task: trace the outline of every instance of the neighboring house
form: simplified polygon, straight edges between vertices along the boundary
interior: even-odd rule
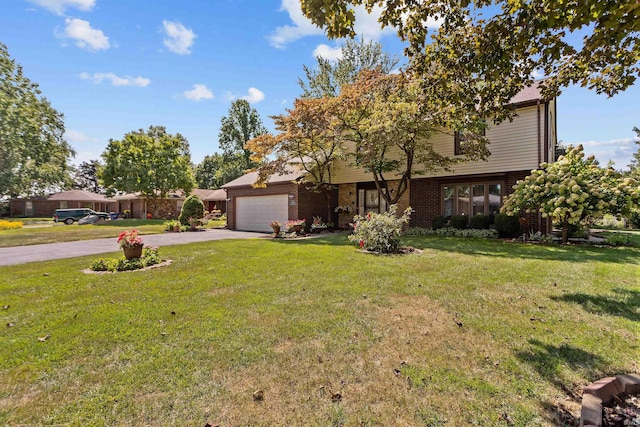
[[[487,161],[478,161],[462,163],[453,167],[451,171],[416,176],[409,182],[409,188],[398,202],[399,212],[410,206],[414,209],[411,219],[410,226],[429,227],[435,216],[490,214],[498,213],[505,196],[509,194],[516,181],[524,178],[541,163],[554,161],[556,141],[556,99],[544,100],[537,85],[525,89],[511,100],[519,115],[512,120],[489,126],[485,134],[490,141],[489,149],[491,153]],[[321,195],[307,192],[291,182],[300,175],[294,172],[288,175],[272,177],[266,188],[251,188],[256,176],[253,172],[225,185],[229,197],[228,228],[240,230],[267,231],[269,222],[275,219],[284,220],[321,215],[326,221],[326,209]],[[383,199],[379,197],[371,174],[346,162],[337,162],[332,175],[333,182],[337,187],[337,198],[335,206],[349,207],[350,212],[339,214],[336,224],[343,227],[350,222],[356,213],[381,212],[387,209]],[[435,151],[454,157],[459,146],[453,134],[440,133],[431,138]],[[529,227],[534,229],[549,230],[550,224],[534,213],[528,217]],[[390,188],[397,187],[399,181],[389,181]]]
[[[252,188],[257,176],[257,172],[248,173],[222,186],[227,192],[228,198],[227,225],[230,229],[267,232],[271,231],[270,222],[276,220],[285,223],[291,219],[305,218],[311,220],[314,215],[319,215],[326,219],[327,204],[323,195],[308,190],[303,186],[293,182],[303,174],[291,168],[288,174],[271,176],[265,188]],[[331,205],[336,207],[337,199],[337,191],[333,191]],[[331,218],[332,223],[338,218]]]
[[[142,219],[147,217],[147,213],[153,213],[151,202],[139,193],[129,193],[113,197],[117,202],[117,211],[121,213],[128,211],[129,218],[135,218]],[[157,208],[157,218],[170,219],[177,218],[180,213],[183,203],[186,198],[183,191],[170,193],[165,199],[159,200]],[[223,190],[194,189],[190,194],[195,194],[202,199],[205,205],[205,210],[210,210],[215,207],[223,213],[226,212],[226,192]]]
[[[48,197],[19,198],[10,200],[9,207],[9,215],[16,217],[52,217],[56,209],[79,208],[89,208],[96,211],[107,212],[115,211],[116,207],[116,200],[107,198],[103,195],[80,190],[71,190],[54,194]]]

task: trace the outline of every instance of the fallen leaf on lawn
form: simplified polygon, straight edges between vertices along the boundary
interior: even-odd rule
[[[10,323],[7,323],[7,327],[12,327],[16,325],[12,322],[8,322]]]
[[[10,305],[5,305],[1,308],[3,308],[3,310],[8,310],[10,307]]]
[[[264,391],[260,389],[253,392],[253,397],[254,401],[263,401],[264,399]]]
[[[43,273],[43,277],[44,275],[45,277],[50,275],[48,274],[50,273]]]
[[[340,401],[342,397],[340,393],[336,392],[337,393],[332,393],[331,398],[332,402],[338,402]]]
[[[50,338],[50,334],[47,334],[47,335],[43,337],[39,337],[37,341],[44,342],[48,339]]]

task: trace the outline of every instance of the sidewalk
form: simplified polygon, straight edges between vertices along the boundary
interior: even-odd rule
[[[121,251],[115,237],[109,238],[35,245],[4,248],[0,248],[0,266],[12,265],[33,262],[78,257],[88,255],[117,252]],[[216,240],[231,239],[258,238],[269,236],[268,233],[245,232],[222,229],[210,229],[197,232],[171,233],[143,235],[145,245],[154,246],[164,246]]]

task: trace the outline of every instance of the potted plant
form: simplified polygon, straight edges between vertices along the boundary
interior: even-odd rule
[[[327,224],[323,222],[321,217],[319,216],[313,216],[313,221],[310,228],[311,228],[311,232],[316,234],[322,232],[320,231],[325,230],[328,228],[328,224]]]
[[[306,219],[295,219],[297,220],[292,220],[288,221],[287,226],[287,231],[290,232],[294,232],[298,234],[300,234],[306,222]]]
[[[276,237],[278,237],[280,233],[282,225],[280,221],[275,220],[270,223],[270,227],[271,227]]]
[[[128,231],[124,231],[119,234],[117,241],[119,245],[123,250],[125,258],[128,259],[139,258],[142,256],[143,244],[144,246],[143,240],[138,234],[138,230],[134,229],[130,232]]]

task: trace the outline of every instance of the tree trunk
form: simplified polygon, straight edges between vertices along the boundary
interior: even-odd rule
[[[564,244],[568,242],[568,222],[563,222],[562,225],[562,243]]]

